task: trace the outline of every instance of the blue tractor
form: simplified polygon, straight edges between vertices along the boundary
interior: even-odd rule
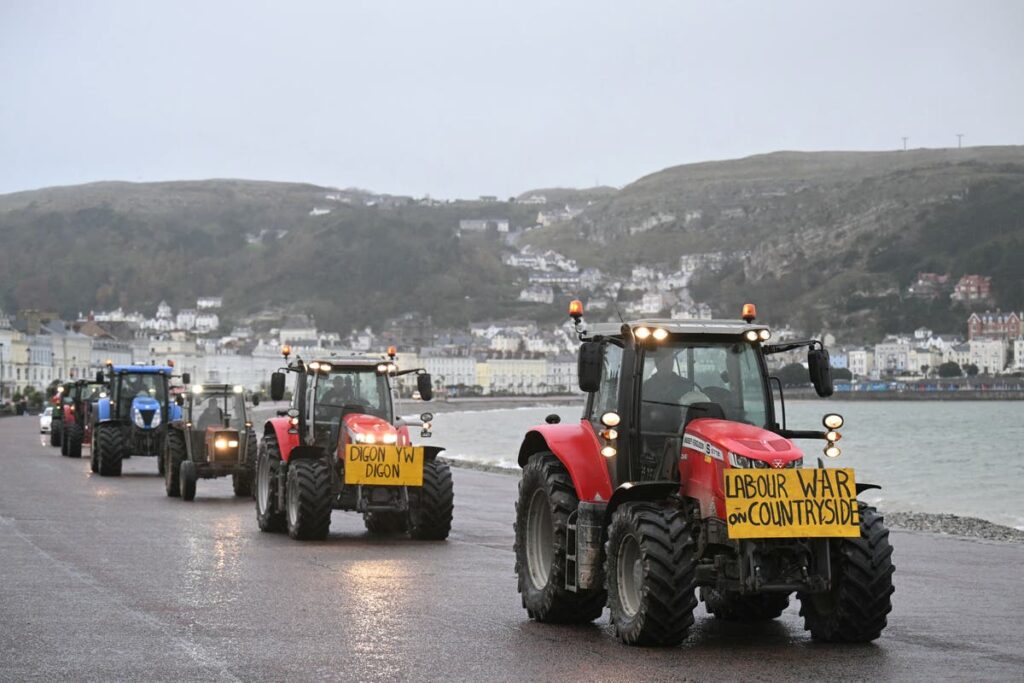
[[[162,456],[169,422],[181,419],[181,407],[170,397],[170,382],[173,375],[173,367],[169,365],[114,365],[108,362],[106,375],[101,371],[97,373],[97,380],[106,382],[107,390],[101,394],[92,412],[93,427],[91,469],[102,476],[121,476],[123,459],[133,455],[156,456],[159,471],[162,476],[164,462]],[[188,372],[181,377],[185,383],[189,382]]]

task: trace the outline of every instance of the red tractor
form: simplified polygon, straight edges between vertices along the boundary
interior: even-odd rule
[[[778,618],[796,592],[805,626],[816,641],[867,642],[879,637],[891,608],[893,553],[882,516],[856,496],[875,485],[854,482],[853,470],[808,464],[792,439],[823,439],[825,459],[839,457],[840,415],[827,414],[822,432],[787,429],[781,383],[768,375],[766,355],[807,347],[810,379],[820,397],[832,395],[833,387],[827,351],[815,340],[769,344],[770,329],[756,323],[753,305],[744,306],[743,320],[644,321],[583,325],[581,303],[575,300],[569,307],[582,343],[578,360],[579,387],[587,394],[583,418],[576,424],[561,424],[556,414],[527,433],[518,455],[522,473],[516,512],[515,547],[519,591],[528,616],[542,622],[588,622],[598,617],[607,603],[619,639],[630,645],[673,645],[682,641],[693,623],[697,588],[708,611],[718,619],[747,621]],[[775,411],[773,381],[781,403],[781,425]]]
[[[91,410],[92,402],[102,391],[103,383],[81,379],[65,383],[58,388],[58,392],[54,399],[55,406],[51,429],[51,444],[60,446],[62,455],[74,458],[80,458],[83,444],[91,444]]]
[[[387,357],[379,359],[367,357],[333,358],[306,362],[299,358],[271,376],[272,400],[283,400],[287,373],[295,374],[291,409],[265,422],[256,465],[256,510],[261,531],[286,531],[294,539],[322,539],[328,535],[332,509],[351,510],[362,513],[366,527],[372,533],[407,533],[415,539],[444,540],[450,532],[453,506],[453,488],[450,467],[437,459],[440,447],[412,445],[409,426],[419,426],[423,437],[430,436],[430,413],[424,413],[417,419],[398,418],[395,411],[395,393],[391,380],[401,375],[416,374],[418,391],[424,401],[433,397],[430,376],[421,369],[398,370],[392,348]],[[282,349],[287,363],[290,348]]]

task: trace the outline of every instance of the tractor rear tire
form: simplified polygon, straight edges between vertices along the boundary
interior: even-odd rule
[[[180,497],[180,468],[187,455],[186,450],[185,437],[182,432],[176,429],[170,429],[168,433],[165,453],[162,457],[167,459],[164,465],[165,492],[168,497]]]
[[[365,527],[371,534],[388,535],[402,534],[408,532],[409,524],[408,514],[401,512],[368,512],[363,515]]]
[[[828,593],[798,593],[805,630],[809,630],[814,640],[832,643],[864,643],[877,639],[887,624],[887,614],[891,611],[892,579],[894,568],[888,529],[874,507],[858,503],[860,518],[860,537],[835,539],[830,547],[831,553],[833,586]]]
[[[410,509],[409,516],[409,532],[412,538],[419,540],[445,540],[449,535],[453,516],[454,498],[452,477],[450,467],[447,463],[432,460],[423,463],[423,487],[412,487],[408,488]]]
[[[124,450],[123,435],[119,425],[99,425],[94,434],[94,443],[97,471],[100,476],[121,476],[122,470],[122,459]]]
[[[514,550],[516,557],[515,567],[522,604],[531,618],[541,622],[558,623],[585,623],[593,621],[601,615],[606,601],[606,591],[600,590],[569,591],[565,584],[568,519],[579,503],[571,478],[560,461],[550,451],[533,454],[523,470],[516,507],[515,538]]]
[[[694,621],[693,612],[697,604],[695,570],[697,564],[693,542],[682,511],[647,503],[625,503],[615,510],[608,532],[605,575],[612,623],[620,639],[628,645],[674,646],[683,641]]]
[[[246,458],[245,463],[248,471],[249,483],[249,492],[250,498],[255,499],[256,461],[257,463],[258,446],[255,432],[248,429],[246,441]]]
[[[278,489],[280,478],[277,471],[281,465],[280,450],[275,436],[270,435],[263,437],[262,446],[257,456],[255,498],[258,526],[262,532],[276,532],[283,531],[285,527],[285,520],[284,513],[278,507]]]
[[[51,420],[50,435],[49,434],[50,445],[53,447],[57,447],[62,445],[62,423],[59,421],[63,419],[63,412],[62,410],[59,416],[55,414]]]
[[[190,460],[185,460],[181,463],[179,473],[180,495],[183,501],[192,501],[195,499],[198,475],[196,464]]]
[[[71,458],[81,458],[82,446],[84,435],[84,429],[75,422],[67,427],[64,431],[62,439],[62,454]]]
[[[706,610],[716,618],[727,621],[748,622],[770,621],[779,617],[789,604],[789,593],[764,593],[752,595],[742,595],[735,592],[721,591],[713,588],[701,587],[700,592],[701,598],[705,603]]]
[[[163,457],[164,449],[160,448],[157,452],[157,457],[156,457],[158,468],[158,473],[161,477],[165,476],[165,458]]]
[[[328,535],[332,509],[330,477],[327,463],[320,459],[308,459],[289,463],[287,479],[286,512],[288,535],[296,540],[322,540]]]

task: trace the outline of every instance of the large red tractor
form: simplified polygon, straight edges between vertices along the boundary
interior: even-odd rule
[[[854,481],[853,470],[808,463],[792,439],[822,439],[826,460],[839,456],[841,416],[828,413],[822,431],[791,430],[777,413],[765,356],[806,346],[810,378],[819,396],[830,396],[833,390],[827,350],[814,340],[769,344],[770,329],[755,322],[753,305],[744,306],[743,320],[641,321],[583,326],[580,301],[569,306],[582,342],[578,362],[579,387],[587,394],[584,415],[577,424],[560,424],[557,415],[526,433],[519,455],[522,474],[517,505],[515,548],[519,591],[529,616],[541,622],[588,622],[598,617],[607,603],[618,637],[629,645],[673,645],[682,641],[693,623],[698,591],[708,611],[721,620],[756,621],[778,618],[796,592],[805,626],[816,641],[867,642],[879,637],[891,608],[893,566],[887,528],[874,508],[857,500],[858,493],[875,486]]]
[[[407,533],[415,539],[444,540],[450,532],[453,507],[453,488],[450,467],[437,459],[440,447],[412,445],[409,426],[421,427],[420,436],[430,436],[430,413],[423,413],[417,420],[397,417],[391,378],[414,373],[422,400],[433,398],[430,376],[421,369],[399,370],[391,353],[380,359],[367,357],[331,358],[307,362],[299,358],[271,376],[271,396],[275,401],[284,398],[286,373],[295,374],[291,409],[265,422],[256,465],[256,503],[258,524],[262,531],[286,531],[295,539],[321,539],[327,536],[333,509],[352,510],[363,514],[366,527],[371,533]],[[283,349],[286,360],[291,349]]]
[[[96,399],[103,389],[104,383],[81,379],[63,384],[58,389],[59,402],[54,409],[54,416],[51,430],[59,424],[57,442],[61,449],[62,455],[74,458],[80,458],[83,444],[90,444],[92,435],[91,412],[92,401]]]

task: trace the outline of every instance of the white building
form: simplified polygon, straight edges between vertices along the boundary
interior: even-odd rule
[[[176,316],[176,325],[178,329],[185,330],[192,330],[196,325],[196,309],[181,309]]]
[[[222,308],[222,297],[201,297],[196,300],[198,310],[216,309]]]
[[[208,312],[196,314],[194,328],[199,333],[207,333],[215,331],[219,328],[219,317],[216,313]]]
[[[874,367],[874,353],[871,349],[863,348],[854,348],[847,351],[847,367],[854,377],[869,377]]]
[[[531,285],[521,290],[518,297],[518,301],[524,302],[550,304],[554,302],[554,293],[552,287],[547,285]]]
[[[990,375],[1001,374],[1005,368],[1006,350],[1005,339],[973,339],[968,343],[971,363],[978,367],[980,374]]]
[[[874,354],[874,365],[878,372],[887,375],[897,375],[906,373],[912,369],[911,357],[912,349],[910,342],[906,340],[889,340],[875,345]]]
[[[476,381],[476,359],[471,356],[429,356],[419,358],[421,366],[430,374],[435,382],[440,381],[442,387],[463,385],[472,387]]]
[[[1012,366],[1018,370],[1024,370],[1024,336],[1023,336],[1013,341],[1013,359]]]

